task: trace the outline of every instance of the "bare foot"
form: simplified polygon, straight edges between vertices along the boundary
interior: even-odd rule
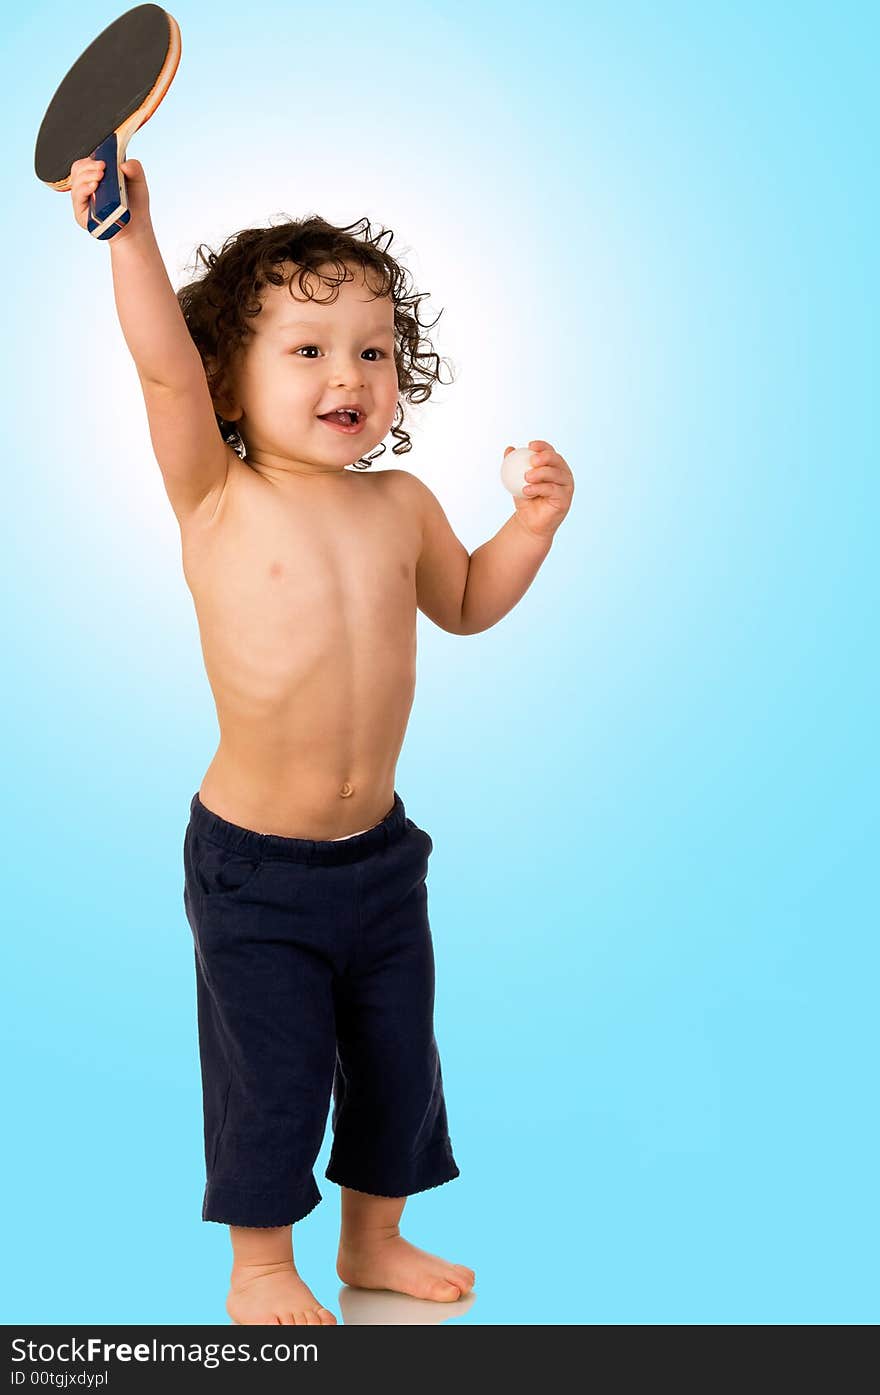
[[[233,1321],[241,1325],[335,1325],[338,1321],[329,1310],[319,1304],[309,1289],[298,1275],[292,1260],[268,1264],[233,1265],[230,1290],[226,1302],[226,1309]]]
[[[340,1279],[351,1286],[369,1289],[384,1289],[442,1302],[454,1302],[472,1289],[475,1279],[474,1271],[464,1266],[450,1263],[411,1244],[398,1234],[373,1235],[340,1241],[337,1263],[337,1272]]]

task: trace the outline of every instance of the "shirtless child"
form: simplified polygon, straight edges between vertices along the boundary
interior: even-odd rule
[[[531,486],[499,533],[469,556],[430,489],[399,468],[370,473],[365,455],[391,433],[408,448],[402,400],[424,401],[438,377],[400,267],[382,246],[315,218],[240,233],[207,261],[204,278],[174,293],[153,234],[143,167],[124,162],[132,221],[108,242],[117,310],[143,389],[153,447],[181,533],[183,570],[195,604],[207,674],[216,704],[221,743],[192,801],[184,848],[185,906],[194,940],[207,1180],[201,1217],[229,1225],[234,1257],[226,1309],[237,1324],[335,1324],[336,1318],[310,1291],[293,1263],[292,1227],[321,1200],[313,1172],[333,1098],[333,1146],[326,1176],[342,1188],[337,1272],[344,1283],[449,1302],[472,1290],[473,1270],[421,1250],[400,1236],[399,1223],[407,1196],[458,1177],[448,1132],[441,1070],[433,1028],[434,967],[425,882],[432,838],[406,816],[394,775],[414,694],[417,608],[450,634],[476,635],[505,616],[530,586],[572,501],[573,479],[567,463],[545,442],[535,441]],[[82,227],[102,163],[83,158],[71,169],[74,216]],[[356,427],[327,422],[337,407],[358,412]]]

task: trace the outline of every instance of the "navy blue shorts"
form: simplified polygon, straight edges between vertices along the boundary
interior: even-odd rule
[[[393,808],[377,826],[344,841],[295,839],[248,830],[216,816],[194,795],[184,842],[184,905],[194,939],[206,1172],[202,1219],[240,1226],[278,1226],[297,1222],[322,1199],[312,1170],[322,1143],[332,1094],[333,1144],[325,1177],[338,1184],[371,1194],[400,1197],[437,1186],[459,1176],[448,1133],[440,1062],[433,1028],[434,962],[425,886],[432,839],[408,818],[396,791]]]

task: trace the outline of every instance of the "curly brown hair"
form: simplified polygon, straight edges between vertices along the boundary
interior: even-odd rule
[[[443,384],[439,371],[442,362],[421,331],[434,327],[443,311],[427,326],[418,321],[418,303],[430,293],[411,291],[408,270],[386,251],[394,233],[386,228],[373,235],[367,217],[339,228],[315,214],[263,228],[248,228],[228,237],[217,254],[203,243],[197,248],[194,271],[200,258],[206,272],[176,292],[187,327],[203,362],[212,399],[220,400],[230,391],[233,363],[254,331],[247,322],[261,312],[260,292],[266,284],[290,286],[295,275],[307,299],[316,299],[305,291],[304,278],[312,273],[326,285],[337,287],[352,276],[345,262],[360,264],[366,280],[371,271],[377,273],[379,284],[371,288],[377,296],[390,295],[394,303],[394,353],[399,393],[397,413],[390,433],[397,439],[392,452],[400,455],[413,449],[409,433],[402,428],[404,415],[403,399],[417,404],[429,399],[435,382]],[[221,435],[244,458],[244,443],[235,425],[214,410]],[[360,458],[355,468],[367,469],[387,449],[383,442],[373,455]],[[340,272],[337,280],[317,270],[335,262]],[[286,262],[294,263],[294,271],[283,269]]]

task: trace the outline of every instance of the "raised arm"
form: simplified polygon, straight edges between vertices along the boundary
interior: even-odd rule
[[[215,506],[225,482],[231,451],[220,436],[202,362],[191,337],[159,251],[149,212],[149,196],[141,162],[129,160],[123,164],[131,212],[130,222],[109,241],[114,293],[122,333],[136,366],[146,406],[151,439],[172,508],[179,520]],[[76,220],[85,228],[89,196],[101,175],[101,162],[81,159],[73,165],[71,192]]]

